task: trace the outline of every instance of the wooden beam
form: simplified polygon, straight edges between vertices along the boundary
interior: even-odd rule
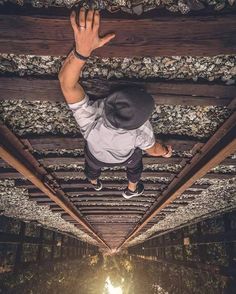
[[[135,212],[142,211],[146,211],[146,207],[138,206],[140,207],[135,207],[127,205],[128,206],[107,206],[107,207],[96,205],[98,206],[86,206],[88,207],[81,206],[81,207],[78,205],[83,213],[91,211],[95,211],[98,212],[102,211],[107,210],[107,212],[118,211]]]
[[[77,171],[54,171],[54,175],[55,174],[57,178],[63,178],[67,177],[78,178],[85,178],[85,176],[83,172]],[[162,177],[167,178],[171,178],[176,175],[175,174],[171,172],[157,172],[153,171],[147,172],[149,171],[145,171],[141,174],[143,178],[147,178],[152,177],[150,178],[156,177],[154,178]],[[122,178],[126,178],[126,172],[124,171],[106,171],[102,172],[102,177],[113,177],[111,178],[117,177]]]
[[[22,142],[29,142],[33,149],[37,151],[51,150],[62,149],[84,149],[84,140],[80,134],[72,136],[66,136],[44,135],[27,135],[22,138]],[[185,151],[190,150],[197,144],[202,144],[202,141],[186,136],[182,136],[174,135],[170,136],[159,134],[156,135],[156,139],[161,142],[172,145],[174,150],[179,151]]]
[[[84,199],[72,199],[72,201],[75,205],[82,206],[109,206],[121,206],[125,205],[136,206],[141,206],[139,205],[146,207],[150,205],[153,201],[149,199],[151,198],[142,197],[142,199],[128,200],[125,199],[121,196],[120,198],[116,198],[108,197],[103,199],[102,197],[98,198],[99,197],[95,197],[95,199],[92,197]],[[28,197],[32,200],[34,200],[38,202],[36,203],[49,204],[53,204],[53,203],[49,198],[37,197]]]
[[[143,180],[144,182],[148,178],[169,178],[170,181],[176,174],[172,172],[168,172],[162,171],[159,172],[155,171],[144,171],[142,174]],[[70,177],[75,179],[79,178],[80,179],[84,179],[85,177],[83,172],[79,171],[72,171],[74,170],[68,171],[60,170],[54,172],[57,178],[62,180],[66,177]],[[27,179],[24,175],[12,169],[0,169],[0,179]],[[206,179],[214,179],[225,180],[230,179],[235,177],[236,175],[235,173],[208,173],[203,177]],[[104,171],[102,174],[103,177],[111,177],[126,178],[126,172],[120,171]],[[81,195],[88,194],[94,194],[94,192],[88,192],[86,190],[81,192]],[[85,187],[85,184],[78,184],[77,187]],[[148,193],[159,191],[154,188],[153,191],[148,191]],[[112,195],[114,191],[111,191],[106,193]],[[119,188],[126,184],[118,184]],[[190,194],[191,192],[186,191],[186,194]],[[115,194],[119,193],[116,190],[114,193]],[[80,194],[80,192],[76,192],[74,194]],[[117,185],[114,184],[113,188],[115,188]],[[68,186],[72,186],[69,183]],[[62,186],[67,186],[66,184]],[[148,183],[148,187],[150,186]]]
[[[228,14],[227,16],[190,16],[158,16],[147,19],[124,19],[115,17],[109,18],[103,17],[101,24],[101,34],[112,32],[116,33],[116,38],[106,46],[96,50],[94,54],[104,57],[156,56],[182,56],[186,55],[197,56],[211,56],[221,54],[234,54],[236,49],[236,22],[235,15]],[[7,53],[41,55],[66,55],[73,45],[73,35],[68,16],[59,16],[35,15],[28,16],[20,15],[0,15],[0,53]]]
[[[74,179],[66,181],[62,179],[62,180],[58,181],[58,182],[63,190],[63,191],[67,192],[69,191],[73,191],[77,189],[87,189],[88,185],[87,181],[85,181],[81,180],[78,184],[78,181]],[[105,180],[107,181],[103,181],[103,186],[106,190],[106,188],[111,189],[121,188],[121,189],[126,187],[126,183],[125,182],[116,180],[110,181]],[[37,191],[39,190],[34,188],[36,187],[30,183],[30,182],[26,180],[19,179],[14,181],[17,187],[20,187],[28,189],[34,189],[30,191]],[[159,190],[165,188],[166,184],[154,183],[150,181],[144,181],[145,187],[148,190]],[[192,185],[190,189],[194,189],[203,190],[209,188],[210,184],[198,185],[194,184],[196,185]]]
[[[223,106],[228,105],[231,100],[235,95],[236,90],[236,86],[229,86],[221,84],[211,83],[200,83],[176,81],[170,81],[168,82],[160,80],[151,81],[135,80],[124,80],[118,79],[114,80],[100,79],[95,78],[93,79],[81,79],[81,83],[87,93],[94,99],[107,97],[112,92],[119,88],[130,86],[144,87],[147,91],[149,93],[153,95],[156,104],[160,105],[164,104],[175,105],[198,105],[202,106],[213,105]],[[29,101],[39,100],[42,101],[50,101],[54,102],[59,101],[65,101],[60,88],[59,81],[56,79],[49,79],[46,77],[8,77],[2,76],[0,79],[0,91],[1,93],[0,100],[17,100],[21,99]]]
[[[58,162],[61,166],[62,164],[66,165],[75,164],[83,166],[84,162],[84,156],[76,157],[69,157],[61,156],[56,156],[43,158],[39,160],[45,167],[49,167],[51,165],[58,165]],[[144,165],[164,164],[179,164],[184,160],[189,160],[189,158],[173,157],[169,158],[157,157],[149,157],[143,156],[143,161]],[[4,164],[0,162],[0,167]]]
[[[86,196],[90,197],[97,196],[120,196],[122,192],[123,191],[113,190],[106,190],[96,191],[93,189],[89,189],[87,190],[83,190],[75,192],[68,192],[66,193],[71,199],[76,198],[80,198],[80,196]],[[145,190],[144,195],[147,196],[151,197],[151,196],[155,197],[158,195],[158,191],[155,191]],[[44,194],[41,192],[29,192],[32,197],[42,196]]]
[[[84,156],[76,156],[78,157],[67,156],[69,157],[57,155],[58,156],[54,155],[51,157],[45,157],[38,160],[46,167],[48,167],[51,165],[58,165],[58,161],[61,165],[66,165],[75,164],[83,166],[84,162]],[[184,157],[172,157],[168,158],[158,157],[148,157],[144,155],[143,158],[143,164],[146,165],[151,165],[160,164],[164,165],[168,164],[169,165],[175,165],[181,164],[182,160],[186,161],[190,160],[190,158]],[[236,165],[236,159],[231,159],[229,158],[220,163],[220,165],[227,166],[232,165],[232,166]],[[7,164],[3,161],[0,160],[0,167],[7,167]]]

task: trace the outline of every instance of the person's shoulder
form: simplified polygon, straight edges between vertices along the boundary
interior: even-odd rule
[[[147,129],[152,129],[152,126],[150,121],[148,119],[145,123],[140,126],[137,130],[141,130],[140,131]]]

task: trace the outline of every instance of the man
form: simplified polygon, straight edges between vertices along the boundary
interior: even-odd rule
[[[82,8],[79,13],[79,20],[73,11],[70,18],[74,33],[75,43],[75,49],[69,54],[64,63],[59,74],[59,78],[62,91],[69,106],[72,111],[79,126],[82,134],[86,141],[85,148],[85,174],[90,183],[96,191],[102,190],[102,184],[99,178],[102,167],[108,167],[120,165],[126,166],[128,185],[122,195],[127,199],[141,195],[144,191],[144,187],[140,180],[143,168],[142,159],[142,149],[148,154],[154,156],[170,157],[172,154],[171,146],[162,145],[156,142],[151,125],[148,119],[154,108],[154,102],[153,97],[141,89],[128,88],[114,93],[105,99],[101,99],[94,102],[90,101],[80,84],[78,83],[82,69],[86,61],[95,49],[103,46],[116,36],[113,34],[109,34],[102,38],[99,37],[99,32],[100,16],[98,11],[91,10],[87,11]]]

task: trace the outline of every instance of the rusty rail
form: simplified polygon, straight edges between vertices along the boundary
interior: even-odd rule
[[[50,185],[51,184],[45,181],[47,178],[47,173],[34,158],[30,153],[24,150],[24,146],[14,134],[5,126],[1,124],[0,127],[0,136],[1,140],[0,151],[0,156],[10,165],[14,168],[50,198],[54,202],[59,206],[84,228],[89,232],[101,243],[107,248],[110,249],[110,248],[101,237],[100,238],[91,225],[85,220],[83,218],[76,207],[69,201],[66,198],[63,192]]]

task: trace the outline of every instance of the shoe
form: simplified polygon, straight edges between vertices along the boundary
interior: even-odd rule
[[[137,187],[135,191],[132,191],[128,189],[128,187],[123,191],[122,195],[124,198],[129,199],[133,197],[142,195],[144,191],[144,186],[140,181],[137,185]]]
[[[90,181],[90,183],[94,189],[96,191],[100,191],[101,190],[103,186],[102,187],[102,183],[98,178],[97,180],[97,184],[92,184]]]

